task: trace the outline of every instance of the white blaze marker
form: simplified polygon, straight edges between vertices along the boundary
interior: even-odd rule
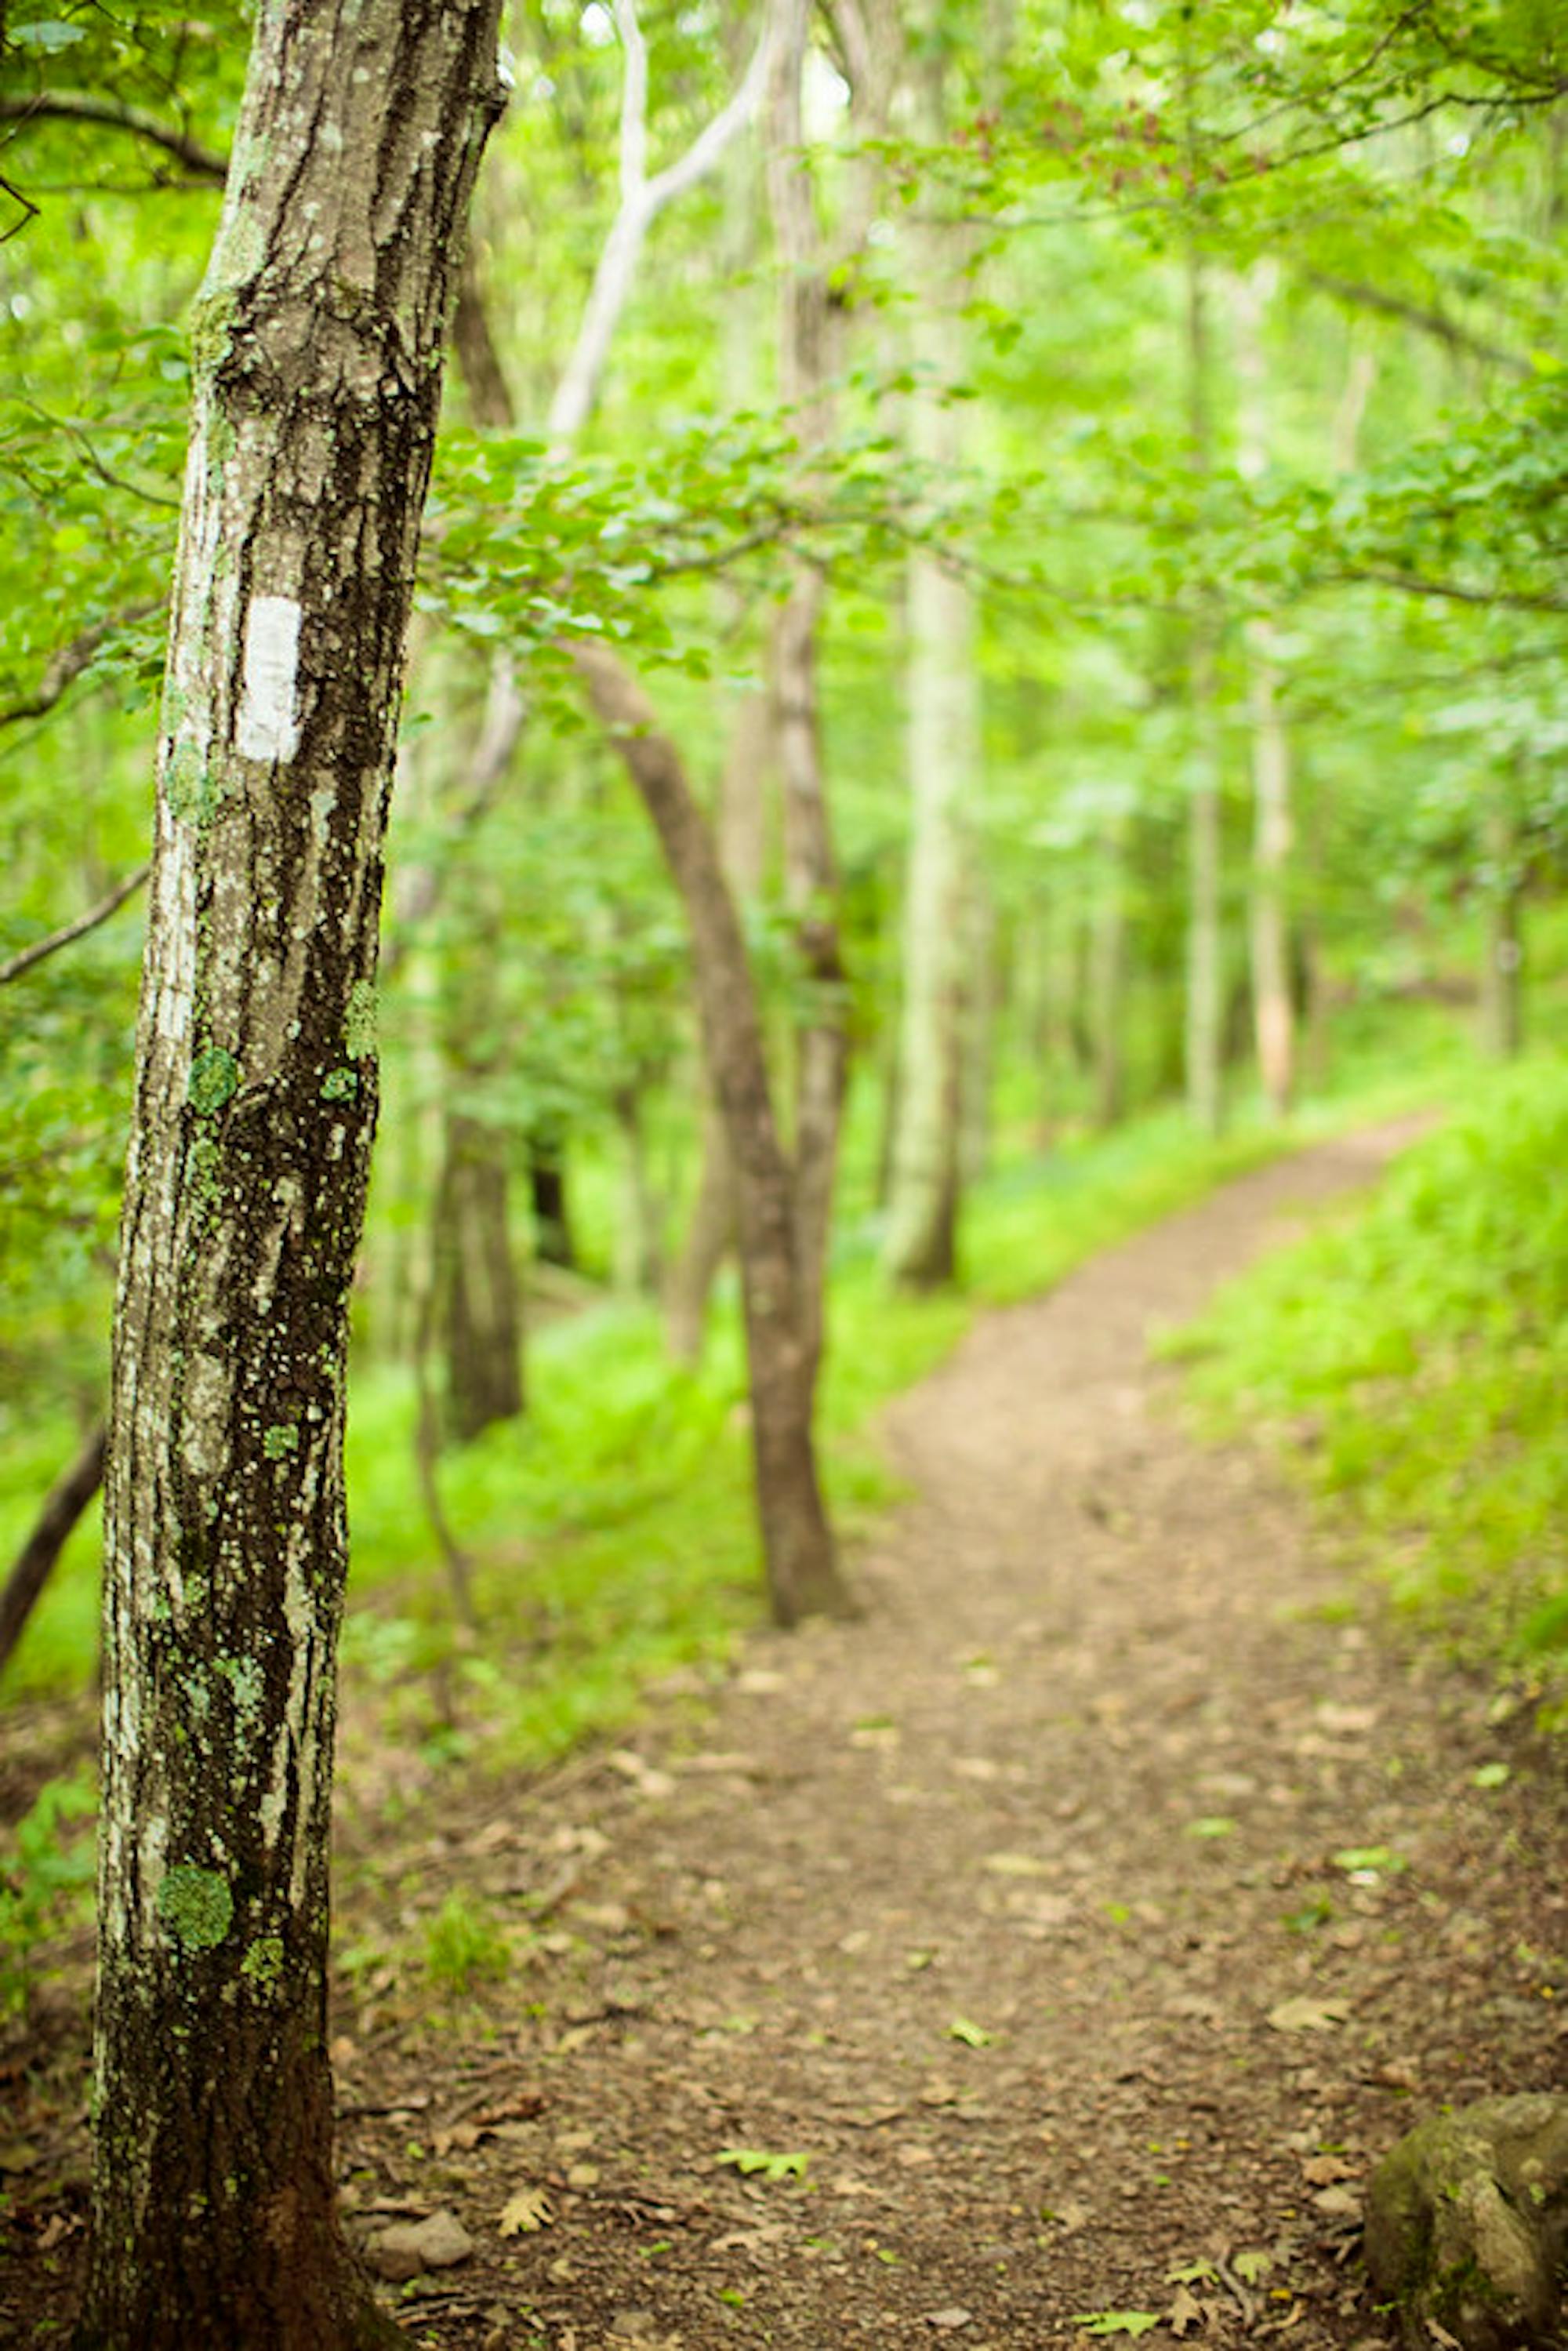
[[[260,595],[252,600],[246,613],[242,703],[236,730],[236,747],[242,756],[258,761],[288,763],[298,753],[299,737],[296,702],[296,687],[302,611],[299,603],[282,596]]]

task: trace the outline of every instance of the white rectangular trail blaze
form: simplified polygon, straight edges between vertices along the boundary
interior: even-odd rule
[[[242,756],[257,761],[288,763],[297,756],[299,737],[296,695],[302,610],[297,601],[273,594],[255,597],[246,611],[242,703],[237,724],[236,747]]]

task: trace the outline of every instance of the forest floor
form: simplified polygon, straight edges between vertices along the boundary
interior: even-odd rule
[[[1176,1374],[1150,1363],[1147,1343],[1315,1205],[1368,1178],[1402,1137],[1389,1129],[1279,1163],[1084,1268],[1041,1301],[991,1316],[886,1418],[888,1440],[915,1492],[852,1563],[867,1611],[861,1624],[754,1638],[726,1686],[666,1684],[629,1740],[520,1781],[450,1766],[393,1829],[385,1815],[406,1771],[357,1701],[345,1720],[337,2067],[346,2192],[357,2236],[450,2212],[470,2250],[402,2290],[410,2333],[447,2351],[713,2351],[756,2343],[800,2351],[952,2340],[967,2351],[1030,2351],[1113,2334],[1217,2346],[1278,2339],[1306,2351],[1385,2340],[1358,2266],[1363,2175],[1405,2128],[1446,2101],[1563,2085],[1568,2052],[1568,1916],[1562,1761],[1490,1692],[1402,1654],[1261,1450],[1203,1446],[1183,1425]],[[58,2029],[11,2078],[19,2096],[0,2336],[24,2343],[65,2308],[82,2213],[81,1985],[49,2001]]]

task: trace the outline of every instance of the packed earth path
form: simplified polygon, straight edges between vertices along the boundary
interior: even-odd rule
[[[1385,2341],[1359,2266],[1364,2174],[1403,2131],[1447,2101],[1562,2085],[1567,2019],[1562,1769],[1517,1709],[1441,1666],[1413,1667],[1260,1446],[1202,1444],[1148,1343],[1322,1202],[1368,1180],[1406,1132],[1388,1128],[1277,1163],[1086,1267],[1042,1301],[991,1316],[887,1416],[888,1441],[914,1491],[854,1562],[863,1621],[753,1639],[725,1686],[667,1686],[628,1741],[519,1782],[448,1772],[397,1832],[377,1818],[387,1761],[356,1718],[346,1725],[343,1995],[334,2040],[350,2227],[381,2271],[416,2341],[497,2351],[706,2351],[757,2343],[805,2351],[951,2341],[966,2351],[1029,2351],[1113,2335],[1217,2346],[1276,2339],[1309,2351]],[[514,1964],[460,1996],[431,1990],[417,1930],[453,1895],[474,1915],[517,1928]]]

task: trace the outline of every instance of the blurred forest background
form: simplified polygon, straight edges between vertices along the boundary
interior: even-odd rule
[[[521,0],[507,12],[513,99],[486,162],[455,338],[407,694],[377,1019],[385,1100],[357,1314],[349,1445],[355,1578],[344,1653],[430,1770],[481,1738],[530,1758],[623,1719],[649,1678],[723,1657],[740,1626],[848,1604],[843,1564],[811,1499],[811,1441],[839,1537],[890,1498],[868,1416],[945,1351],[977,1306],[1036,1292],[1082,1254],[1302,1135],[1409,1107],[1458,1113],[1364,1218],[1250,1285],[1188,1341],[1231,1414],[1279,1429],[1371,1540],[1419,1623],[1549,1701],[1568,1636],[1561,1405],[1568,1345],[1568,862],[1565,277],[1568,31],[1550,0],[826,2],[820,9]],[[57,5],[0,24],[0,1557],[13,1558],[101,1420],[168,576],[183,457],[190,309],[212,240],[248,37],[243,9]],[[99,1537],[86,1511],[4,1670],[17,1707],[92,1685]]]

